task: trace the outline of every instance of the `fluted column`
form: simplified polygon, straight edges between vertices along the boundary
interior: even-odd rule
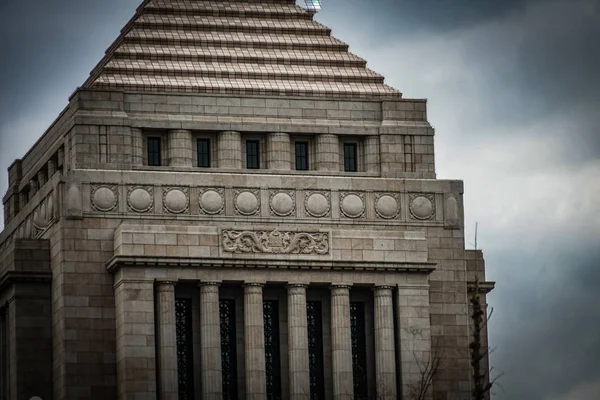
[[[365,172],[381,173],[380,152],[380,140],[379,136],[367,136],[364,142],[365,146]]]
[[[242,169],[242,163],[241,136],[239,132],[232,131],[220,132],[218,138],[218,162],[219,168],[238,169]]]
[[[308,353],[307,309],[306,294],[307,285],[297,284],[292,284],[288,286],[288,333],[289,365],[290,399],[310,399],[310,375]]]
[[[266,399],[266,375],[265,356],[264,333],[263,304],[263,284],[259,283],[246,283],[244,286],[244,325],[246,385],[246,398],[250,400],[259,400]]]
[[[185,130],[171,130],[168,135],[169,144],[168,148],[169,160],[169,166],[184,167],[191,167],[193,163],[192,138],[192,134],[191,131]]]
[[[222,375],[221,352],[220,321],[219,298],[219,283],[215,282],[199,282],[200,292],[200,324],[201,358],[201,367],[203,399],[208,400],[220,400],[222,397]]]
[[[331,320],[332,354],[333,388],[333,399],[338,400],[354,399],[353,386],[353,372],[352,351],[350,317],[350,286],[344,285],[331,285]]]
[[[290,155],[290,138],[288,133],[269,133],[267,140],[267,168],[275,170],[291,170]]]
[[[156,290],[157,294],[158,352],[158,367],[159,391],[161,400],[178,400],[178,381],[177,358],[175,305],[175,282],[167,281],[157,282]]]
[[[375,326],[374,330],[375,338],[376,387],[378,399],[396,399],[397,394],[396,383],[396,364],[394,326],[392,287],[388,286],[376,286],[374,289],[374,306]]]
[[[317,136],[316,167],[318,171],[333,171],[340,172],[339,159],[339,140],[337,135],[327,134],[322,134]]]

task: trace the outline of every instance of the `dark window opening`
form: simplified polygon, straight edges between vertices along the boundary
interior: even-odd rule
[[[161,138],[155,137],[150,137],[147,139],[148,161],[148,166],[161,166]]]
[[[178,378],[179,400],[194,400],[193,348],[192,321],[192,314],[191,299],[185,298],[177,298],[175,302],[176,328],[177,363],[178,373]]]
[[[267,395],[267,399],[272,400],[281,400],[281,376],[280,353],[279,328],[278,301],[263,301],[265,350],[266,383]]]
[[[350,306],[352,354],[353,362],[353,373],[354,395],[354,399],[368,399],[368,394],[367,372],[366,341],[366,331],[365,310],[364,303],[356,302],[351,302]]]
[[[237,377],[237,363],[236,340],[236,327],[235,304],[234,300],[227,299],[225,300],[220,300],[220,321],[222,372],[222,382],[223,400],[233,400],[238,398]]]
[[[344,143],[344,171],[349,172],[357,172],[357,143]]]
[[[260,161],[259,157],[260,149],[260,142],[256,140],[250,140],[246,142],[246,164],[248,169],[260,169]]]
[[[308,142],[295,142],[295,152],[296,170],[309,170],[308,147]]]
[[[210,168],[210,139],[198,139],[197,144],[197,151],[198,167],[206,168]]]
[[[317,301],[307,301],[307,316],[308,338],[309,362],[310,390],[310,400],[321,400],[325,399],[324,390],[323,347],[322,307],[322,303]]]

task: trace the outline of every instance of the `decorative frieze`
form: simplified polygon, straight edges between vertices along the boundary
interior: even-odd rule
[[[189,188],[173,188],[165,187],[163,194],[163,206],[164,212],[174,214],[181,214],[187,212],[189,209]]]
[[[435,200],[434,195],[430,194],[411,194],[409,198],[409,208],[410,214],[413,219],[422,220],[429,220],[434,216],[435,212]]]
[[[129,187],[128,190],[127,202],[129,210],[138,213],[144,213],[148,212],[153,209],[154,205],[154,188],[151,186],[147,186],[141,187],[139,186]]]
[[[261,204],[260,197],[260,189],[236,189],[234,192],[234,205],[236,214],[246,216],[252,216],[260,213],[260,209]]]
[[[360,192],[352,192],[348,193],[342,192],[340,195],[340,209],[342,213],[345,217],[355,219],[364,217],[365,213],[365,194]]]
[[[292,215],[294,212],[296,207],[295,194],[295,190],[275,190],[270,192],[270,201],[269,203],[271,215],[281,217],[286,217]]]
[[[329,234],[322,232],[292,232],[286,231],[282,232],[277,230],[271,231],[246,231],[224,230],[222,233],[222,246],[224,251],[234,253],[256,253],[279,254],[308,254],[324,255],[329,253]]]
[[[113,211],[117,208],[118,202],[118,191],[116,185],[94,185],[91,189],[91,203],[94,209],[101,212],[109,212]]]
[[[375,193],[375,212],[378,217],[384,219],[393,219],[398,217],[400,213],[400,202],[398,193]]]
[[[324,191],[305,191],[305,199],[304,203],[307,214],[313,217],[318,218],[326,217],[330,216],[331,207],[331,203],[330,192]]]
[[[225,208],[224,189],[222,188],[200,188],[199,197],[199,211],[201,214],[214,215],[219,215],[224,213]]]

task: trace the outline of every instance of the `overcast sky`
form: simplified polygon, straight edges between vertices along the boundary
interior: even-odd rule
[[[407,97],[428,98],[429,119],[436,129],[436,159],[439,178],[464,179],[468,246],[472,247],[475,221],[479,222],[478,246],[484,250],[489,278],[498,282],[489,300],[495,310],[491,328],[492,364],[504,373],[496,400],[583,400],[600,398],[600,131],[600,0],[323,0],[323,9],[316,19],[332,28],[335,36],[350,44],[351,51],[368,60],[370,68],[386,76],[387,83],[401,90]],[[0,167],[3,172],[15,158],[23,156],[67,104],[68,97],[84,80],[138,5],[138,0],[3,0],[0,4],[0,144]],[[5,193],[8,179],[4,171],[0,178],[0,193]]]

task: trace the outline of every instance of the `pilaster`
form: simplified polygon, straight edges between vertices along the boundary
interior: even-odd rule
[[[179,395],[178,388],[177,353],[175,306],[175,282],[169,281],[159,281],[156,286],[157,309],[158,339],[158,368],[159,390],[161,400],[177,400]]]
[[[242,169],[242,163],[241,138],[240,132],[230,131],[220,132],[218,136],[218,164],[219,168],[232,169]]]
[[[267,140],[267,168],[270,170],[290,170],[291,166],[290,159],[290,138],[288,133],[269,133]]]
[[[317,136],[316,145],[317,143],[316,160],[316,169],[320,171],[340,171],[339,158],[339,140],[337,135],[327,134],[322,134]]]
[[[169,132],[168,137],[169,143],[168,147],[169,155],[169,166],[182,167],[192,167],[193,162],[192,149],[192,135],[191,131],[185,130],[173,130]]]

